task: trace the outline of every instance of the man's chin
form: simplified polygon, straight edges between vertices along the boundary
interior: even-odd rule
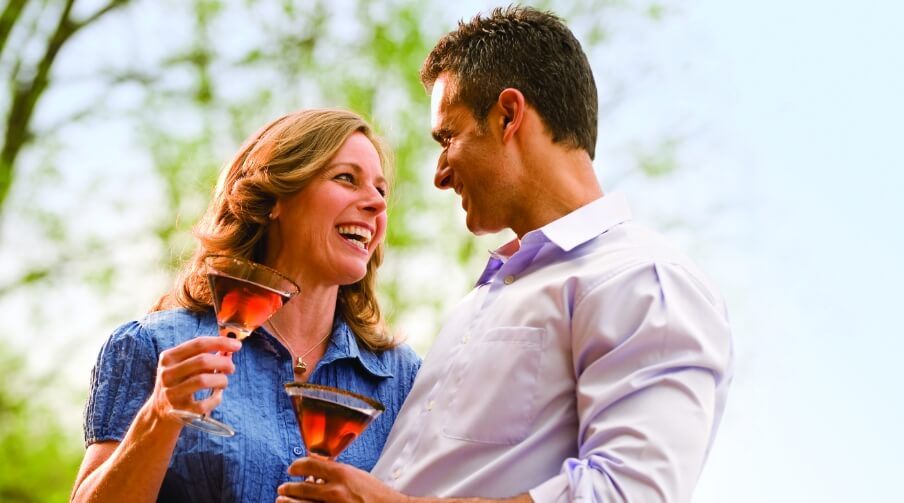
[[[474,219],[469,216],[466,220],[466,226],[471,233],[477,236],[497,233],[504,229],[498,226],[490,226],[481,223]]]

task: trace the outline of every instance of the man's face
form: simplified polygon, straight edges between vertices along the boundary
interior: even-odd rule
[[[515,197],[513,171],[506,166],[501,133],[493,128],[492,111],[486,132],[479,131],[478,123],[469,109],[463,104],[450,102],[449,78],[444,73],[435,82],[431,98],[431,119],[432,135],[443,149],[439,157],[434,180],[436,187],[442,190],[453,189],[461,198],[461,204],[467,215],[466,222],[468,229],[475,234],[492,233],[511,226]]]

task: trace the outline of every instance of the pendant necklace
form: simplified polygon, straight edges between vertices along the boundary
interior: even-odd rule
[[[331,334],[331,332],[329,332],[314,345],[297,358],[294,368],[294,372],[303,375],[307,372],[307,365],[304,361],[304,357],[311,353],[316,348],[320,346]],[[281,335],[272,320],[270,320],[269,325],[272,329],[273,334],[286,348],[291,354],[291,347],[285,339]]]

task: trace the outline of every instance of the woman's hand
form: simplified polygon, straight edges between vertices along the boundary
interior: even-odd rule
[[[195,338],[162,352],[159,358],[155,385],[151,398],[153,414],[162,419],[174,418],[169,413],[173,408],[203,414],[207,414],[219,404],[228,381],[227,375],[234,372],[235,367],[231,359],[231,353],[241,349],[241,342],[226,337],[212,336],[204,336]],[[197,401],[193,400],[193,394],[199,390],[213,388],[214,392],[207,398]]]

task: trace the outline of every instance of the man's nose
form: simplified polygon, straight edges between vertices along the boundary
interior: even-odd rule
[[[444,190],[452,188],[453,178],[453,174],[451,169],[446,161],[446,156],[444,152],[439,158],[434,178],[434,184],[439,190]]]

